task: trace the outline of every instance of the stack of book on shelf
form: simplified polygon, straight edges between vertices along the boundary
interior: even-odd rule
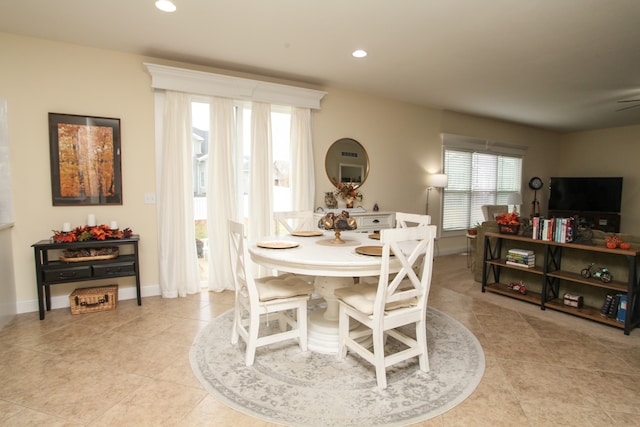
[[[573,241],[575,225],[575,218],[546,218],[534,217],[532,220],[532,239],[553,241],[561,243],[569,243]]]
[[[609,293],[606,297],[600,312],[601,316],[616,320],[621,323],[625,323],[627,304],[627,295],[619,293]]]
[[[514,265],[528,268],[535,267],[535,254],[532,250],[516,249],[509,249],[506,258],[506,264],[510,265]]]

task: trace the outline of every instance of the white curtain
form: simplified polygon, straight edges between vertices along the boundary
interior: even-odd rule
[[[314,209],[315,188],[313,152],[311,130],[311,112],[309,108],[303,108],[293,107],[291,115],[291,131],[290,136],[291,158],[291,168],[292,206],[294,211],[305,211]]]
[[[238,157],[238,151],[234,148],[236,143],[234,117],[234,104],[232,99],[214,97],[211,102],[210,115],[209,155],[208,160],[207,223],[210,249],[209,266],[209,290],[216,291],[221,291],[234,288],[232,272],[230,263],[228,219],[238,220],[238,184],[236,178],[236,161]],[[240,154],[242,149],[238,148]]]
[[[273,159],[271,144],[271,109],[269,104],[254,102],[252,106],[251,121],[251,153],[249,203],[249,237],[265,236],[271,233],[272,216],[272,188],[273,184],[272,171]]]
[[[157,203],[158,215],[158,234],[161,296],[168,298],[182,297],[199,291],[199,279],[194,227],[192,169],[192,140],[190,98],[186,93],[167,91],[165,95],[163,117],[163,127],[161,149],[160,174]]]

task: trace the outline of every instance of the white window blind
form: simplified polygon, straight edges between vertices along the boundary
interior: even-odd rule
[[[509,144],[493,142],[472,138],[453,135],[443,135],[444,153],[444,172],[448,177],[448,187],[444,190],[443,209],[443,232],[464,230],[484,220],[481,207],[485,205],[506,204],[510,195],[520,193],[521,189],[522,160],[526,147]]]

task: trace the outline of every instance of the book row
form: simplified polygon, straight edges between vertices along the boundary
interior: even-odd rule
[[[546,218],[534,217],[532,220],[532,239],[552,241],[562,243],[569,243],[573,241],[575,226],[575,222],[574,218]]]
[[[610,293],[606,295],[600,313],[601,316],[616,320],[621,323],[625,322],[627,307],[627,295],[620,293]]]

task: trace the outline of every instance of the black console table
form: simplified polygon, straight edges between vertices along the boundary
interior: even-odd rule
[[[45,309],[50,312],[51,304],[50,285],[81,281],[99,280],[114,277],[135,276],[138,306],[142,304],[141,298],[138,249],[139,235],[134,235],[129,238],[100,241],[95,240],[69,243],[53,243],[49,240],[42,240],[32,245],[35,253],[35,264],[37,283],[39,315],[41,321],[45,316]],[[111,259],[102,259],[74,262],[64,262],[56,258],[49,258],[49,251],[59,251],[67,249],[77,249],[103,247],[115,247],[132,247],[132,253],[123,254]]]

